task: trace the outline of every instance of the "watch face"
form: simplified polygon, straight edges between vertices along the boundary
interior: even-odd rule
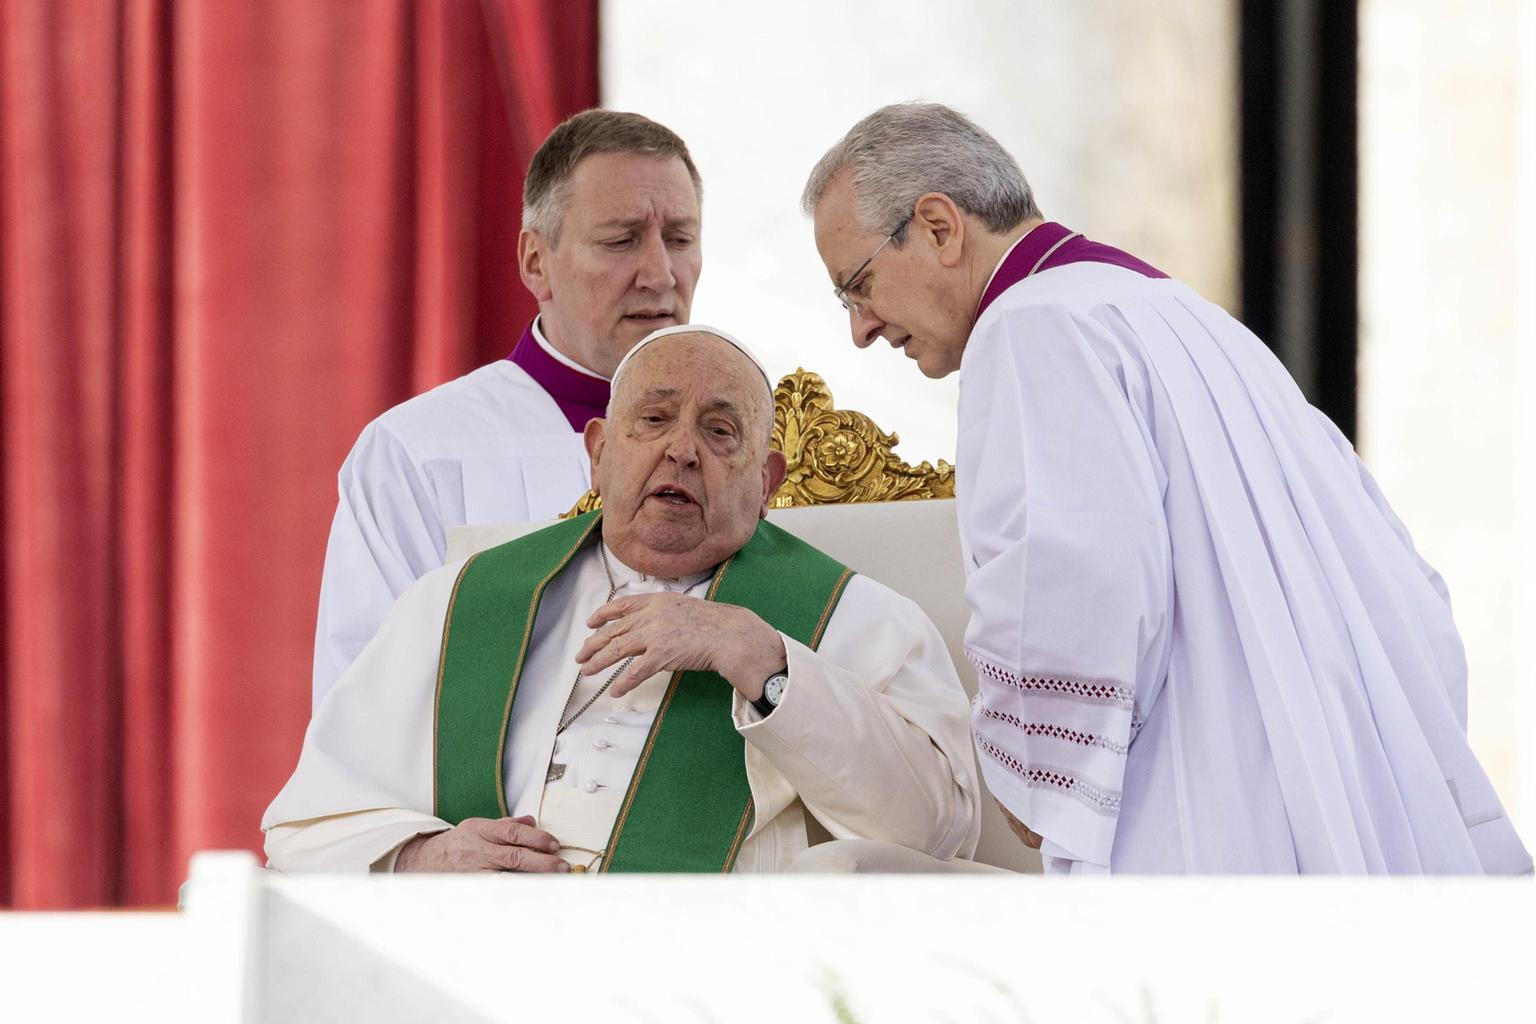
[[[776,706],[780,704],[788,676],[782,675],[772,676],[764,685],[764,696],[768,702]]]

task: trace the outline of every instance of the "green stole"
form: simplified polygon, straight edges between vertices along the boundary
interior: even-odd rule
[[[500,818],[509,814],[502,780],[506,734],[539,603],[546,588],[599,528],[601,510],[545,528],[471,557],[460,572],[447,610],[440,656],[434,718],[434,795],[436,816],[454,824],[471,817]],[[744,744],[731,719],[733,687],[713,671],[674,672],[660,705],[608,842],[602,870],[628,872],[723,872],[730,871],[754,815],[746,773]],[[774,628],[814,650],[853,570],[764,520],[746,545],[717,570],[706,598],[751,609]]]

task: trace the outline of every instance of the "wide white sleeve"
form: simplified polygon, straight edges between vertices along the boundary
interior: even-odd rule
[[[967,653],[979,671],[979,694],[972,711],[972,728],[983,776],[992,792],[1016,817],[1044,838],[1062,870],[1073,860],[1108,869],[1119,814],[1128,750],[1140,722],[1133,720],[1138,682],[1159,679],[1166,652],[1171,589],[1170,552],[1161,504],[1163,482],[1146,429],[1128,396],[1133,370],[1118,363],[1112,344],[1058,306],[1009,310],[972,334],[962,367],[957,499],[971,617],[966,636]]]
[[[338,479],[339,500],[326,550],[317,623],[313,673],[313,704],[315,708],[375,634],[393,603],[415,580],[442,563],[446,547],[445,532],[432,488],[419,472],[399,438],[377,421],[365,429],[341,468]]]
[[[389,808],[358,812],[327,818],[275,826],[265,833],[265,849],[269,866],[285,873],[328,873],[391,872],[401,847],[414,836],[445,831],[452,826],[432,815],[400,808]]]
[[[943,859],[973,854],[979,834],[978,781],[968,735],[966,698],[938,629],[914,603],[864,576],[851,579],[816,652],[786,636],[789,682],[782,703],[766,719],[737,695],[733,709],[737,728],[748,742],[749,766],[762,757],[836,839],[882,839]],[[776,812],[774,795],[753,786],[765,819]]]
[[[392,607],[377,634],[321,702],[308,726],[296,769],[263,816],[267,854],[273,867],[286,871],[366,871],[411,836],[450,827],[433,815],[433,729],[437,671],[445,615],[462,562],[430,572],[410,587]]]

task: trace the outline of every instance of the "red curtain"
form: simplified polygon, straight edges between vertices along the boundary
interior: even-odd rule
[[[338,465],[363,424],[392,403],[509,351],[533,310],[514,268],[522,175],[535,146],[563,116],[597,103],[597,0],[4,0],[0,7],[0,511],[0,637],[0,904],[32,908],[170,903],[195,849],[260,847],[259,815],[293,768],[308,715],[314,616]]]

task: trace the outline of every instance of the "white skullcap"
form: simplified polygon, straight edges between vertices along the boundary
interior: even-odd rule
[[[702,324],[683,324],[663,328],[650,333],[634,346],[621,360],[611,377],[610,394],[616,394],[621,376],[632,359],[649,344],[668,336],[695,333],[700,333],[717,337],[733,346],[750,360],[762,376],[767,386],[771,408],[773,400],[773,384],[763,363],[740,339],[720,329]]]

